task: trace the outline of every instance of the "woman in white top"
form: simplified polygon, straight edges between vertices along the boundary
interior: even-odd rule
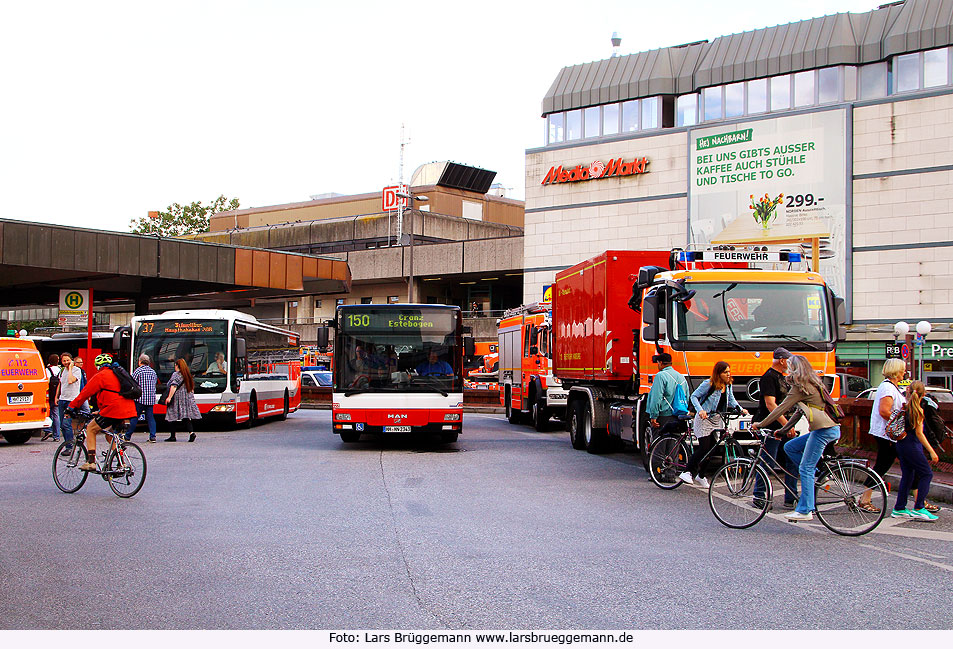
[[[870,435],[876,438],[878,447],[876,460],[873,469],[882,479],[898,457],[895,444],[886,434],[886,425],[893,412],[902,410],[905,404],[905,396],[898,386],[906,371],[906,365],[903,360],[894,358],[886,361],[883,367],[884,380],[878,388],[874,397],[869,430]],[[871,502],[871,492],[867,491],[862,497],[858,506],[869,511],[876,511]]]

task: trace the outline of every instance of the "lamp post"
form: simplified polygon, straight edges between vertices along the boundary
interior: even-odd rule
[[[916,328],[917,335],[916,344],[920,349],[919,373],[918,374],[920,382],[924,380],[923,373],[923,349],[925,345],[925,339],[932,329],[931,323],[924,320],[917,323]]]
[[[408,262],[409,267],[408,272],[408,303],[415,303],[414,274],[414,260],[413,256],[414,250],[414,229],[413,225],[414,215],[414,202],[425,202],[429,200],[429,197],[421,195],[414,195],[411,193],[397,193],[397,197],[406,199],[410,205],[409,249]]]

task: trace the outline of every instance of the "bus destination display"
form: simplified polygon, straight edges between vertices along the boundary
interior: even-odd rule
[[[368,331],[387,332],[452,332],[455,328],[454,312],[446,311],[428,313],[417,311],[342,311],[340,315],[342,330],[352,333]]]
[[[148,321],[139,323],[138,335],[178,336],[185,335],[224,336],[226,332],[227,323],[223,321],[171,321]]]

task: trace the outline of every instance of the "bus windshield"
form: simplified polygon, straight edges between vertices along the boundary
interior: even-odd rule
[[[451,309],[402,308],[396,309],[341,309],[339,313],[334,365],[336,391],[400,392],[462,392],[462,361],[458,336],[459,312]]]
[[[675,319],[672,330],[674,339],[682,343],[697,342],[709,345],[715,342],[737,344],[743,340],[746,348],[748,343],[767,343],[766,347],[780,345],[802,350],[819,349],[833,341],[824,286],[812,284],[788,284],[725,282],[687,283],[685,288],[696,292],[692,298],[682,303],[675,303]]]
[[[180,358],[186,361],[193,376],[196,393],[220,393],[225,391],[228,379],[227,356],[227,322],[223,320],[192,320],[184,321],[171,320],[167,321],[144,321],[138,323],[135,332],[135,343],[132,360],[137,364],[139,356],[144,353],[149,356],[161,383],[166,384],[175,370],[175,361]]]

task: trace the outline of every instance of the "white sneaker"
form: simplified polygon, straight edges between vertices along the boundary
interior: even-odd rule
[[[678,475],[679,480],[689,485],[693,484],[693,480],[690,472],[686,471]]]
[[[784,515],[787,520],[792,522],[801,521],[809,521],[813,520],[813,512],[802,513],[795,511],[791,511]]]
[[[706,489],[710,488],[710,484],[706,477],[698,476],[695,480],[694,484],[703,488]]]

